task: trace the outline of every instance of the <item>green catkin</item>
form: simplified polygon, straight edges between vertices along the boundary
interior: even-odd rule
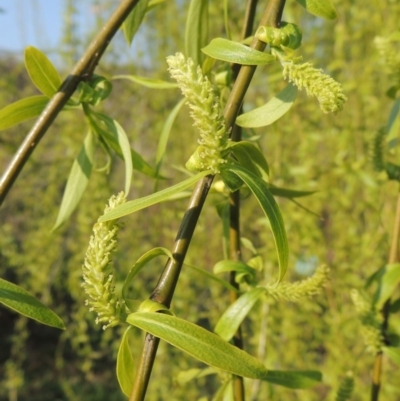
[[[323,265],[318,267],[314,275],[304,280],[292,283],[283,282],[276,286],[271,285],[266,287],[267,291],[267,295],[276,300],[284,300],[292,302],[297,302],[306,297],[311,297],[319,294],[326,283],[328,279],[329,269]]]
[[[179,87],[186,98],[194,121],[194,125],[200,132],[199,146],[186,165],[189,170],[196,171],[200,171],[211,170],[213,174],[219,173],[221,164],[227,163],[225,159],[222,155],[228,144],[228,133],[226,129],[220,101],[207,77],[204,76],[200,67],[194,65],[192,58],[185,59],[182,53],[177,53],[176,55],[167,57],[167,61],[171,77],[177,81]]]
[[[372,305],[357,289],[353,289],[350,294],[361,324],[361,333],[368,351],[375,354],[381,351],[383,344],[383,340],[381,330],[381,318],[379,314],[377,314]]]
[[[114,272],[112,259],[112,255],[116,248],[117,235],[119,228],[116,220],[104,222],[96,222],[93,228],[93,233],[90,239],[83,266],[83,281],[82,285],[87,296],[86,305],[90,306],[90,310],[97,313],[96,323],[104,323],[103,329],[117,325],[122,319],[125,313],[125,305],[123,301],[119,300],[115,293],[114,280]],[[107,206],[105,207],[104,214],[108,212],[126,201],[126,195],[122,192],[111,197]]]
[[[349,371],[346,375],[341,381],[335,400],[336,401],[346,401],[350,400],[351,397],[354,389],[354,379],[353,372]]]
[[[342,110],[344,104],[347,99],[343,92],[342,86],[336,81],[328,75],[324,74],[322,70],[314,68],[312,63],[297,64],[292,61],[281,61],[283,66],[283,75],[285,79],[292,83],[300,89],[304,88],[308,96],[314,96],[318,99],[321,109],[324,113],[337,112]]]

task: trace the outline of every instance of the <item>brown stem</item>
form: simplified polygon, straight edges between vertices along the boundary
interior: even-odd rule
[[[400,221],[400,192],[398,195],[396,213],[392,239],[388,262],[390,264],[398,263],[400,259],[399,256]],[[378,401],[381,386],[382,364],[383,353],[381,351],[376,354],[373,367],[371,391],[371,401]],[[383,306],[382,311],[383,320],[381,329],[383,338],[386,343],[387,339],[387,331],[389,322],[391,299],[388,299]]]
[[[0,180],[0,206],[35,148],[55,119],[72,95],[80,81],[88,79],[92,75],[94,70],[113,37],[129,14],[140,0],[123,0],[119,6],[101,30],[94,39],[84,54],[64,81],[58,91],[50,100],[48,104],[33,126],[18,150],[9,164]]]

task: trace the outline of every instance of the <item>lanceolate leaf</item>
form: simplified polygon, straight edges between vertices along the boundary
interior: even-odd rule
[[[202,61],[201,48],[207,43],[208,29],[208,0],[191,0],[187,16],[185,34],[185,50],[186,56],[192,58],[195,65],[200,65],[201,67]]]
[[[122,25],[122,29],[124,33],[125,38],[129,46],[131,44],[134,37],[147,11],[149,0],[139,0],[139,1]]]
[[[280,92],[266,104],[260,107],[239,116],[236,120],[236,122],[239,126],[249,128],[257,128],[266,126],[272,124],[284,115],[292,106],[297,94],[297,89],[294,85],[290,84]]]
[[[258,201],[262,209],[269,219],[276,247],[278,255],[279,265],[279,281],[281,281],[285,274],[287,269],[289,252],[288,243],[286,235],[284,223],[278,206],[271,193],[268,188],[268,184],[266,183],[260,178],[249,172],[239,165],[230,164],[225,167],[229,171],[235,174],[244,181]]]
[[[130,325],[124,333],[120,344],[118,353],[117,357],[116,372],[118,381],[121,389],[124,394],[129,397],[134,383],[134,362],[132,354],[130,349],[129,342],[129,331],[131,327]]]
[[[12,283],[0,278],[0,303],[25,316],[41,323],[47,325],[61,329],[66,329],[61,319],[55,313],[26,291],[20,287]]]
[[[30,46],[25,49],[25,66],[32,81],[37,88],[45,95],[50,98],[57,92],[62,83],[60,75],[54,66],[47,57],[47,56],[34,47]]]
[[[159,140],[157,149],[156,160],[156,166],[157,172],[159,172],[166,149],[171,129],[176,118],[179,112],[186,100],[185,98],[178,103],[170,113],[167,118],[162,129]]]
[[[317,191],[307,191],[295,190],[284,188],[276,187],[272,185],[269,185],[268,187],[272,195],[285,198],[290,198],[288,199],[308,196],[313,194]]]
[[[269,170],[268,163],[264,156],[261,152],[259,148],[253,143],[245,141],[238,142],[233,142],[229,149],[232,151],[241,166],[242,166],[256,175],[263,178],[268,178]]]
[[[297,2],[303,6],[308,12],[314,15],[328,19],[335,19],[337,16],[336,11],[331,0],[297,0]]]
[[[237,273],[237,275],[241,276],[246,275],[250,277],[250,280],[254,279],[255,275],[255,270],[251,267],[241,261],[227,260],[223,260],[217,263],[216,263],[213,269],[214,273],[216,274],[233,271]]]
[[[205,54],[213,58],[231,63],[247,65],[264,65],[275,61],[275,58],[271,55],[251,48],[240,43],[221,38],[215,38],[206,46],[202,50]]]
[[[103,122],[118,144],[124,160],[125,164],[125,185],[124,192],[128,195],[132,179],[133,167],[132,152],[129,141],[127,135],[124,130],[118,122],[103,114],[99,113],[95,113],[96,117],[100,119]]]
[[[0,130],[3,130],[9,128],[22,122],[39,116],[42,112],[46,106],[49,100],[48,97],[40,95],[41,96],[34,96],[23,99],[13,103],[7,106],[0,110]]]
[[[81,199],[89,181],[93,166],[94,153],[95,149],[94,138],[93,134],[90,130],[85,139],[82,147],[77,157],[73,163],[68,179],[64,192],[63,197],[56,222],[53,230],[54,230],[61,226],[70,216],[75,209]]]
[[[138,259],[133,266],[125,280],[122,291],[122,295],[125,300],[127,298],[127,294],[128,288],[131,283],[133,279],[145,266],[148,262],[158,256],[168,256],[169,258],[173,258],[172,254],[167,248],[157,247],[147,252]]]
[[[194,324],[171,315],[159,313],[132,313],[127,318],[127,323],[140,328],[166,341],[199,360],[209,365],[229,372],[239,376],[262,380],[282,385],[291,388],[306,388],[314,385],[321,380],[321,375],[317,372],[312,372],[308,371],[302,372],[269,371],[255,358],[245,352],[223,340],[218,336]]]
[[[175,185],[150,195],[131,201],[119,206],[102,216],[98,221],[102,222],[119,218],[135,212],[137,211],[166,200],[170,197],[178,193],[183,191],[191,186],[205,176],[211,174],[211,171],[204,171],[193,176],[188,179],[181,182]]]
[[[111,78],[115,80],[120,79],[126,79],[146,87],[154,89],[168,89],[177,88],[178,86],[176,83],[165,81],[159,79],[155,79],[143,77],[132,75],[118,75]]]
[[[239,290],[233,286],[228,282],[211,273],[206,270],[190,264],[186,263],[184,263],[184,265],[193,270],[216,282],[230,290],[235,292],[239,292]]]
[[[248,314],[258,300],[265,291],[265,288],[255,288],[247,292],[237,299],[234,303],[229,306],[219,320],[214,330],[216,334],[217,334],[226,341],[229,341],[234,335],[242,322]]]

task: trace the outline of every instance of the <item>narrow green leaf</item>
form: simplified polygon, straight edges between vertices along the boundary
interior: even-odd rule
[[[155,79],[143,77],[132,75],[119,75],[111,77],[113,80],[124,79],[129,80],[136,83],[149,88],[156,89],[168,89],[177,88],[178,86],[176,83],[165,81],[159,79]]]
[[[303,6],[308,12],[316,16],[328,19],[333,19],[337,18],[336,10],[331,0],[297,0],[297,2]]]
[[[74,161],[67,181],[57,219],[53,229],[54,230],[60,227],[70,216],[77,206],[81,199],[89,181],[93,166],[94,153],[95,149],[94,136],[90,130],[86,137],[79,153],[77,157]]]
[[[30,119],[37,117],[40,115],[46,106],[49,100],[47,96],[40,95],[26,98],[13,103],[7,106],[0,110],[0,130],[6,129]]]
[[[387,300],[391,297],[394,291],[400,282],[400,264],[386,264],[386,270],[382,277],[380,282],[378,299],[376,304],[378,309],[382,307]]]
[[[255,270],[251,267],[241,261],[227,260],[221,260],[215,264],[213,270],[216,275],[221,273],[233,271],[237,273],[237,275],[244,276],[249,276],[252,282],[255,278]]]
[[[257,146],[253,143],[246,141],[242,141],[238,142],[232,142],[228,150],[232,151],[241,166],[242,166],[256,175],[262,178],[267,179],[269,174],[269,168],[268,163],[265,157]]]
[[[24,58],[25,56],[25,66],[30,77],[35,86],[45,95],[50,98],[57,92],[62,83],[61,78],[58,72],[47,56],[35,47],[30,46],[25,49]]]
[[[129,140],[124,130],[118,122],[105,115],[101,113],[95,113],[95,116],[103,122],[118,144],[124,160],[125,164],[125,185],[124,192],[128,195],[132,179],[133,167],[133,163],[132,150],[130,146]]]
[[[311,195],[317,192],[315,191],[306,191],[296,190],[284,188],[277,187],[270,184],[268,187],[272,195],[285,198],[290,198],[288,199],[302,197]]]
[[[191,0],[188,11],[187,16],[185,32],[185,50],[186,56],[192,58],[195,65],[202,66],[202,59],[201,48],[207,43],[208,29],[208,0]]]
[[[135,263],[131,269],[124,282],[122,290],[122,296],[125,300],[127,297],[128,288],[131,283],[133,279],[145,266],[148,262],[156,257],[161,256],[166,256],[172,259],[173,257],[171,253],[168,249],[160,247],[156,247],[142,255]]]
[[[291,388],[307,388],[312,386],[322,379],[319,372],[307,371],[269,371],[254,357],[225,341],[215,334],[185,320],[169,315],[158,313],[132,313],[127,318],[127,323],[140,328],[184,351],[195,358],[209,365],[229,372],[239,376],[262,380],[282,385]]]
[[[193,270],[214,281],[215,281],[226,288],[230,290],[238,293],[239,291],[238,289],[233,286],[228,282],[211,273],[204,269],[198,267],[194,265],[186,263],[184,263],[184,265]]]
[[[25,316],[41,323],[47,325],[61,329],[66,329],[60,317],[34,297],[27,292],[27,291],[16,285],[0,278],[0,303]]]
[[[166,200],[170,197],[178,193],[183,191],[207,175],[211,174],[211,171],[205,171],[199,173],[194,176],[175,185],[150,195],[134,200],[127,202],[124,204],[117,207],[111,211],[102,216],[98,221],[102,222],[122,217]]]
[[[174,122],[179,112],[186,101],[185,98],[178,102],[178,103],[173,109],[168,116],[166,120],[162,129],[158,143],[157,151],[156,156],[156,167],[158,173],[161,168],[162,162],[166,149],[170,133]]]
[[[139,0],[139,1],[123,23],[122,28],[124,35],[128,45],[131,45],[133,39],[136,33],[140,26],[145,15],[148,10],[148,6],[149,0]]]
[[[234,173],[245,182],[256,198],[270,222],[273,235],[277,251],[279,263],[279,281],[281,281],[287,271],[289,250],[284,223],[279,208],[270,191],[267,184],[261,179],[240,166],[232,164],[228,164],[225,168]]]
[[[249,128],[257,128],[266,126],[272,124],[288,112],[296,98],[298,90],[295,85],[289,84],[287,86],[266,104],[249,112],[248,112],[237,117],[236,122],[238,126]]]
[[[117,156],[124,160],[124,155],[122,151],[119,143],[117,139],[114,134],[107,129],[102,123],[100,126],[99,122],[92,118],[91,117],[90,123],[92,128],[98,135],[102,137],[107,144],[116,152]],[[133,168],[138,171],[148,176],[153,178],[157,177],[157,171],[146,162],[141,155],[131,148],[130,151],[131,159]],[[91,114],[96,117],[100,115],[100,120],[102,115],[99,113],[91,111]]]
[[[383,353],[389,357],[393,362],[400,366],[400,348],[390,347],[383,346],[382,349]]]
[[[134,361],[130,347],[129,342],[129,331],[131,327],[130,325],[125,331],[122,338],[119,348],[117,357],[116,372],[118,381],[121,389],[124,394],[129,397],[134,383],[134,373],[135,369],[134,365]]]
[[[228,307],[217,323],[215,327],[214,332],[226,341],[228,341],[234,336],[240,325],[258,300],[265,291],[265,288],[254,288],[241,296],[233,303]]]
[[[202,52],[213,58],[231,63],[246,65],[263,65],[271,63],[275,61],[275,57],[271,55],[251,48],[240,43],[221,38],[214,38],[207,46],[202,48]]]

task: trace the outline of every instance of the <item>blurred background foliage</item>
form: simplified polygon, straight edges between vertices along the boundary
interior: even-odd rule
[[[398,30],[400,3],[396,0],[353,1],[334,0],[339,18],[333,22],[308,15],[296,2],[288,0],[283,19],[298,24],[303,30],[302,57],[323,69],[344,85],[348,100],[343,111],[334,117],[321,114],[317,102],[302,93],[289,113],[272,126],[245,132],[246,137],[258,140],[270,164],[272,183],[285,187],[317,191],[315,195],[299,200],[302,207],[288,200],[278,200],[286,225],[290,246],[290,269],[285,279],[291,281],[311,275],[319,263],[330,267],[330,282],[320,297],[297,304],[284,302],[258,305],[244,324],[245,349],[262,359],[267,367],[278,369],[320,369],[325,382],[310,391],[292,391],[265,383],[246,383],[249,400],[293,401],[334,400],[339,382],[350,369],[355,375],[354,401],[368,400],[373,356],[365,351],[355,310],[350,298],[351,289],[364,289],[368,277],[386,264],[399,185],[374,172],[369,162],[368,149],[375,132],[386,123],[392,103],[385,93],[392,84],[374,43],[375,36],[386,36]],[[81,286],[81,266],[92,227],[110,195],[123,188],[123,165],[116,159],[109,174],[95,172],[78,210],[60,230],[52,232],[68,173],[87,130],[83,117],[65,111],[58,117],[22,172],[1,210],[0,247],[0,276],[21,285],[48,305],[63,318],[67,328],[64,333],[28,320],[0,307],[0,401],[123,400],[115,375],[115,358],[123,328],[104,330],[95,325],[93,316],[84,305],[84,296]],[[183,49],[183,36],[188,0],[166,1],[148,14],[133,45],[136,56],[129,56],[121,33],[117,36],[97,72],[102,75],[130,74],[168,79],[165,57]],[[102,107],[125,128],[134,149],[154,166],[158,140],[165,118],[181,97],[177,90],[152,90],[127,81],[115,80],[113,93]],[[154,246],[171,247],[186,204],[185,199],[158,205],[125,218],[115,261],[121,280],[136,259]],[[208,376],[186,383],[183,371],[204,366],[169,345],[161,344],[147,396],[147,400],[210,400],[224,377]],[[184,269],[171,307],[176,314],[211,330],[229,303],[227,291],[191,270]],[[215,208],[222,196],[215,192],[208,199],[187,258],[188,262],[210,270],[223,257],[222,225]],[[77,0],[65,0],[63,38],[58,50],[63,63],[60,72],[65,76],[90,40],[118,3],[114,0],[90,0],[97,9],[96,23],[84,38],[77,35]],[[273,243],[267,223],[254,202],[243,192],[242,235],[252,243],[262,265],[265,283],[275,279],[277,264]],[[196,147],[197,134],[191,126],[187,108],[183,108],[172,130],[161,173],[168,179],[159,183],[160,189],[183,178],[182,166]],[[23,67],[22,54],[0,56],[0,107],[36,92]],[[259,67],[245,99],[245,111],[263,104],[283,87],[280,66]],[[4,168],[30,128],[30,121],[0,134],[0,165]],[[392,401],[400,400],[399,368],[385,359],[381,400]],[[140,274],[133,287],[138,300],[148,298],[164,265],[158,261]],[[223,2],[210,1],[210,38],[225,35],[222,20]],[[244,12],[244,2],[230,0],[229,4],[232,39],[239,39]],[[152,193],[155,181],[135,171],[130,199]],[[140,355],[142,335],[132,329],[135,358]],[[394,342],[400,334],[400,321],[396,314],[390,321]],[[101,151],[96,157],[96,166],[104,166],[105,158]],[[254,256],[254,250],[245,249],[245,257]],[[259,1],[259,13],[267,1]]]

